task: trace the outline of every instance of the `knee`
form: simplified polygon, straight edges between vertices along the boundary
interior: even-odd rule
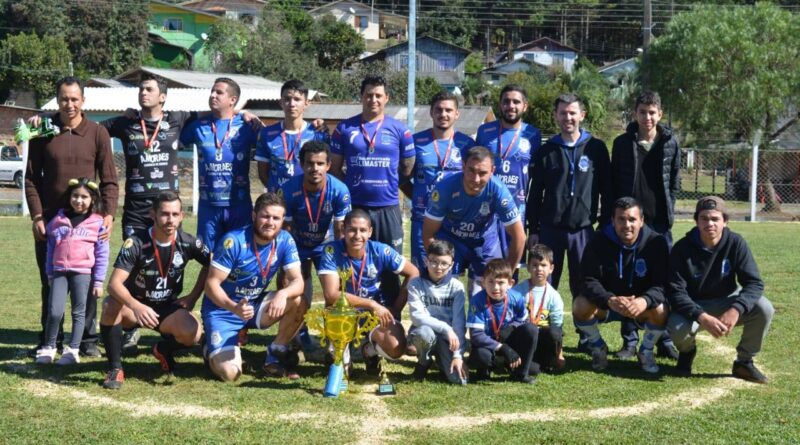
[[[216,365],[212,368],[214,373],[218,377],[224,382],[233,382],[239,379],[242,373],[240,367],[233,363],[224,363]]]
[[[538,327],[531,323],[526,323],[522,325],[521,324],[520,328],[525,337],[529,339],[536,339],[538,335],[539,331]]]
[[[649,310],[649,314],[648,321],[652,324],[659,326],[664,326],[667,322],[669,314],[664,305],[660,304],[654,308]]]
[[[767,298],[762,296],[759,299],[753,309],[756,311],[757,316],[761,318],[767,322],[771,322],[775,312],[774,306],[772,304]]]
[[[420,326],[416,331],[414,335],[414,345],[419,348],[430,349],[433,345],[437,338],[437,337],[433,330],[428,326]]]
[[[575,320],[580,321],[587,321],[591,319],[594,315],[596,311],[596,306],[583,296],[578,296],[573,300],[572,309],[573,316]]]
[[[108,325],[113,324],[117,317],[121,309],[121,305],[117,301],[110,297],[106,297],[102,304],[101,323]]]

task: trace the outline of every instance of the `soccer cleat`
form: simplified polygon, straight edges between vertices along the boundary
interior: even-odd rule
[[[162,371],[166,373],[173,374],[175,366],[175,362],[174,357],[170,354],[162,354],[158,349],[158,344],[153,346],[152,353],[155,358],[159,361]]]
[[[741,361],[740,359],[733,362],[732,372],[733,376],[754,383],[765,384],[768,382],[768,378],[755,366],[752,360]]]
[[[659,367],[656,363],[653,349],[641,349],[638,353],[638,359],[641,367],[645,372],[653,374],[659,372]]]
[[[536,381],[536,377],[531,375],[524,374],[522,375],[515,375],[513,376],[513,380],[521,383],[530,384],[534,384]]]
[[[696,348],[688,352],[680,352],[678,358],[677,363],[674,369],[674,375],[681,377],[690,377],[692,373],[692,364],[697,352]]]
[[[428,371],[432,364],[432,360],[429,360],[427,363],[419,362],[416,364],[414,370],[412,374],[412,378],[417,381],[423,381],[427,375]]]
[[[48,364],[52,363],[56,353],[56,349],[52,347],[42,347],[36,351],[36,355],[35,362],[38,364]]]
[[[600,347],[594,347],[591,352],[592,360],[591,366],[594,371],[601,371],[605,370],[608,364],[608,360],[607,355],[608,350],[607,345],[604,344]]]
[[[658,357],[667,358],[671,360],[678,360],[679,354],[673,343],[670,341],[658,344],[656,356]]]
[[[632,346],[625,346],[621,349],[615,353],[616,358],[622,360],[631,360],[636,357],[636,346],[634,345]]]
[[[277,353],[268,349],[267,356],[262,369],[269,377],[280,378],[287,378],[291,380],[296,380],[300,378],[300,374],[296,371],[296,367],[299,362],[299,358],[296,351],[284,351],[280,353]]]
[[[124,371],[120,368],[114,368],[107,372],[106,378],[103,383],[103,386],[105,389],[116,390],[120,389],[124,381]]]
[[[62,355],[56,363],[59,365],[69,365],[73,364],[80,363],[79,351],[78,349],[74,349],[68,346],[65,346]]]
[[[80,355],[93,358],[102,357],[98,347],[96,343],[87,343],[80,346]]]

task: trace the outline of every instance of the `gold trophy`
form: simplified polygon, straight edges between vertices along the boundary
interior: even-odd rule
[[[352,341],[356,347],[360,344],[364,336],[379,324],[379,318],[371,312],[357,312],[349,303],[345,295],[346,289],[346,284],[352,273],[351,269],[338,269],[341,286],[341,295],[333,306],[325,308],[314,308],[309,310],[304,317],[308,327],[320,332],[320,342],[321,346],[332,345],[334,350],[334,362],[330,368],[324,391],[324,397],[337,397],[347,384],[347,376],[344,369],[344,353]]]

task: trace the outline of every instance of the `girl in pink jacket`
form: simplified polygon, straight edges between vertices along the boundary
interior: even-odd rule
[[[62,355],[57,363],[61,365],[79,363],[79,348],[84,330],[86,299],[102,297],[103,284],[108,264],[109,245],[107,240],[101,240],[100,236],[104,231],[103,225],[102,205],[97,184],[88,178],[71,179],[66,193],[70,196],[70,208],[61,209],[49,223],[46,232],[48,237],[46,271],[51,284],[47,319],[43,346],[37,352],[36,362],[44,364],[52,363],[56,352],[56,338],[65,312],[67,295],[70,294],[72,307],[72,332],[69,344],[64,346]]]

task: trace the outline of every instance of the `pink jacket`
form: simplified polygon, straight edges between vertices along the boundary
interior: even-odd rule
[[[92,274],[94,287],[102,287],[107,269],[109,256],[109,242],[99,240],[99,236],[104,230],[103,225],[103,217],[96,213],[91,215],[76,227],[72,227],[70,220],[61,208],[46,227],[48,236],[46,270],[47,275],[51,280],[56,272],[73,272],[83,274]]]

